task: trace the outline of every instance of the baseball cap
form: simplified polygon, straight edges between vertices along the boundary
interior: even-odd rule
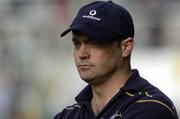
[[[123,7],[110,1],[96,1],[82,7],[79,11],[77,15],[74,19],[72,23],[69,28],[62,33],[61,36],[62,37],[64,36],[71,31],[78,31],[86,35],[91,39],[96,40],[102,40],[111,41],[116,40],[122,37],[125,38],[130,37],[134,37],[134,26],[132,18],[129,12]]]

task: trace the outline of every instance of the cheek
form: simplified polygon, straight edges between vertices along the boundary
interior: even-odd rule
[[[116,65],[117,59],[118,61],[118,56],[112,52],[99,52],[95,51],[97,52],[93,55],[92,59],[97,66],[105,68],[107,66],[108,67],[112,65]]]
[[[73,55],[76,66],[78,61],[77,55],[74,51],[73,54]]]

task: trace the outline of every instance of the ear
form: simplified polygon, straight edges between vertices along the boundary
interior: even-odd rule
[[[129,38],[122,40],[121,45],[122,53],[122,57],[126,57],[130,56],[131,53],[133,49],[134,45],[134,39],[130,37]]]

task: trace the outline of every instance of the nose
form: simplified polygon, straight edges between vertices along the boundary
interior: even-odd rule
[[[90,56],[90,48],[88,44],[81,44],[81,45],[78,52],[80,60],[81,59],[88,59]]]

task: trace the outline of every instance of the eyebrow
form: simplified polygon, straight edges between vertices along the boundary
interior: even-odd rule
[[[73,37],[72,40],[72,42],[77,41],[77,39]]]
[[[72,37],[72,42],[76,42],[74,41],[80,42],[81,40],[76,39],[78,38]],[[90,41],[89,37],[87,40],[82,40],[82,42],[86,42]]]

